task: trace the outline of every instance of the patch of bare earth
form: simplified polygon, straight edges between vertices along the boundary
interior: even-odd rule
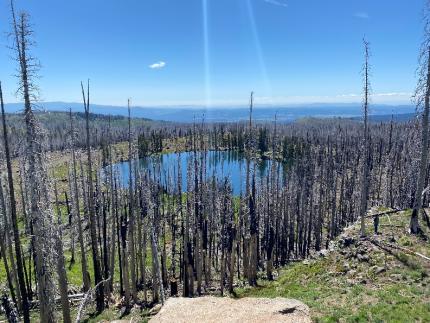
[[[210,323],[214,322],[221,323],[225,322],[234,323],[244,322],[253,323],[296,322],[311,322],[309,314],[309,308],[303,303],[297,300],[292,299],[278,298],[271,299],[263,298],[247,298],[237,299],[216,297],[206,296],[208,297],[190,298],[169,298],[165,304],[158,313],[150,321],[150,323],[164,323],[168,322],[187,323],[200,323],[204,322]]]

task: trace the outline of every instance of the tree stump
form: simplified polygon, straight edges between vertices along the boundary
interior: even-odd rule
[[[178,284],[176,279],[175,278],[171,278],[173,279],[170,279],[170,295],[173,296],[177,296],[178,292]]]

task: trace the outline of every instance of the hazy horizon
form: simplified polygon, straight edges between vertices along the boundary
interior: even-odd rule
[[[130,108],[157,109],[182,109],[180,108],[193,109],[249,109],[249,103],[227,103],[209,106],[202,104],[192,103],[151,105],[145,104],[135,104],[130,100]],[[253,104],[254,109],[257,108],[286,109],[290,108],[294,109],[297,108],[316,107],[320,108],[329,107],[353,107],[362,106],[362,102],[327,102],[279,103],[278,104],[260,103],[254,101]],[[399,103],[388,102],[384,103],[371,102],[369,106],[403,107],[415,107],[415,103],[411,99],[409,102]],[[78,101],[74,102],[68,101],[36,101],[35,104],[43,107],[44,104],[79,105],[83,105],[83,103]],[[127,102],[116,104],[109,104],[93,102],[90,102],[90,106],[102,106],[116,108],[127,108]],[[16,102],[9,102],[5,103],[6,107],[13,105],[20,105],[24,102],[14,101]]]
[[[161,107],[137,106],[131,105],[131,117],[144,118],[160,121],[165,121],[187,123],[192,122],[196,119],[204,119],[209,122],[234,122],[249,119],[249,107],[244,105],[240,106],[222,106],[207,108],[203,106],[165,106]],[[357,103],[343,104],[337,104],[311,104],[284,106],[271,106],[255,105],[253,111],[253,119],[260,121],[273,121],[276,114],[278,121],[292,121],[308,117],[324,118],[337,117],[348,118],[362,116],[362,105]],[[370,108],[369,114],[376,116],[387,116],[383,119],[389,120],[391,115],[403,115],[408,118],[400,118],[404,120],[411,119],[409,115],[415,112],[415,106],[411,105],[395,105],[373,104]],[[70,109],[74,112],[84,112],[83,103],[59,102],[43,102],[38,104],[36,109],[41,112],[46,111],[61,111],[66,112]],[[126,106],[119,106],[90,104],[90,112],[97,114],[127,116],[128,111]],[[18,113],[22,111],[22,103],[6,104],[6,111],[12,113]]]

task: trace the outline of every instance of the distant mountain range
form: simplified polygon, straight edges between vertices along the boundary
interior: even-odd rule
[[[208,122],[232,122],[249,119],[249,108],[244,106],[240,107],[214,107],[207,109],[199,107],[188,106],[168,107],[132,107],[132,116],[136,118],[146,118],[154,120],[160,120],[178,122],[193,122],[193,120],[200,121],[204,118]],[[355,119],[360,117],[362,113],[362,108],[360,104],[309,104],[307,105],[283,106],[276,107],[270,106],[256,106],[253,111],[253,119],[257,121],[273,121],[276,114],[278,122],[288,122],[307,117],[326,118],[335,117],[350,118]],[[391,115],[395,115],[396,121],[408,120],[414,116],[415,108],[413,105],[402,105],[396,106],[375,104],[371,106],[372,121],[384,121],[391,118]],[[67,111],[71,108],[75,112],[83,112],[83,104],[79,103],[51,102],[43,102],[38,105],[38,109],[42,111]],[[91,112],[98,114],[127,116],[127,107],[91,104],[90,108]],[[24,105],[17,103],[6,104],[6,112],[13,113],[22,111]]]

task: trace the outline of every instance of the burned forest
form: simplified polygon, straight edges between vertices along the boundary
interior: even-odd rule
[[[361,66],[356,66],[357,73],[361,72],[362,115],[360,119],[333,117],[324,118],[312,117],[289,122],[278,120],[277,114],[266,120],[253,118],[259,102],[254,92],[244,93],[248,118],[229,122],[212,122],[200,114],[188,123],[159,121],[133,117],[133,100],[125,98],[126,112],[123,116],[92,113],[92,97],[96,81],[84,80],[73,89],[83,102],[81,111],[43,111],[38,85],[40,65],[34,54],[37,25],[33,25],[29,14],[15,10],[13,0],[8,3],[11,34],[8,39],[17,72],[18,89],[4,82],[0,83],[1,114],[0,179],[0,321],[17,322],[85,322],[112,309],[122,318],[138,309],[143,317],[172,298],[179,297],[223,296],[240,297],[244,292],[281,281],[283,269],[325,257],[352,226],[357,228],[351,241],[372,242],[396,224],[380,222],[394,214],[409,211],[404,235],[428,247],[430,166],[429,157],[430,61],[429,30],[427,24],[420,57],[418,86],[414,97],[417,109],[414,118],[397,122],[393,116],[383,121],[372,120],[372,44],[365,38],[361,44]],[[7,113],[4,93],[15,91],[23,108],[17,113]],[[414,249],[427,264],[430,259],[419,249]],[[393,232],[389,242],[395,243]]]

